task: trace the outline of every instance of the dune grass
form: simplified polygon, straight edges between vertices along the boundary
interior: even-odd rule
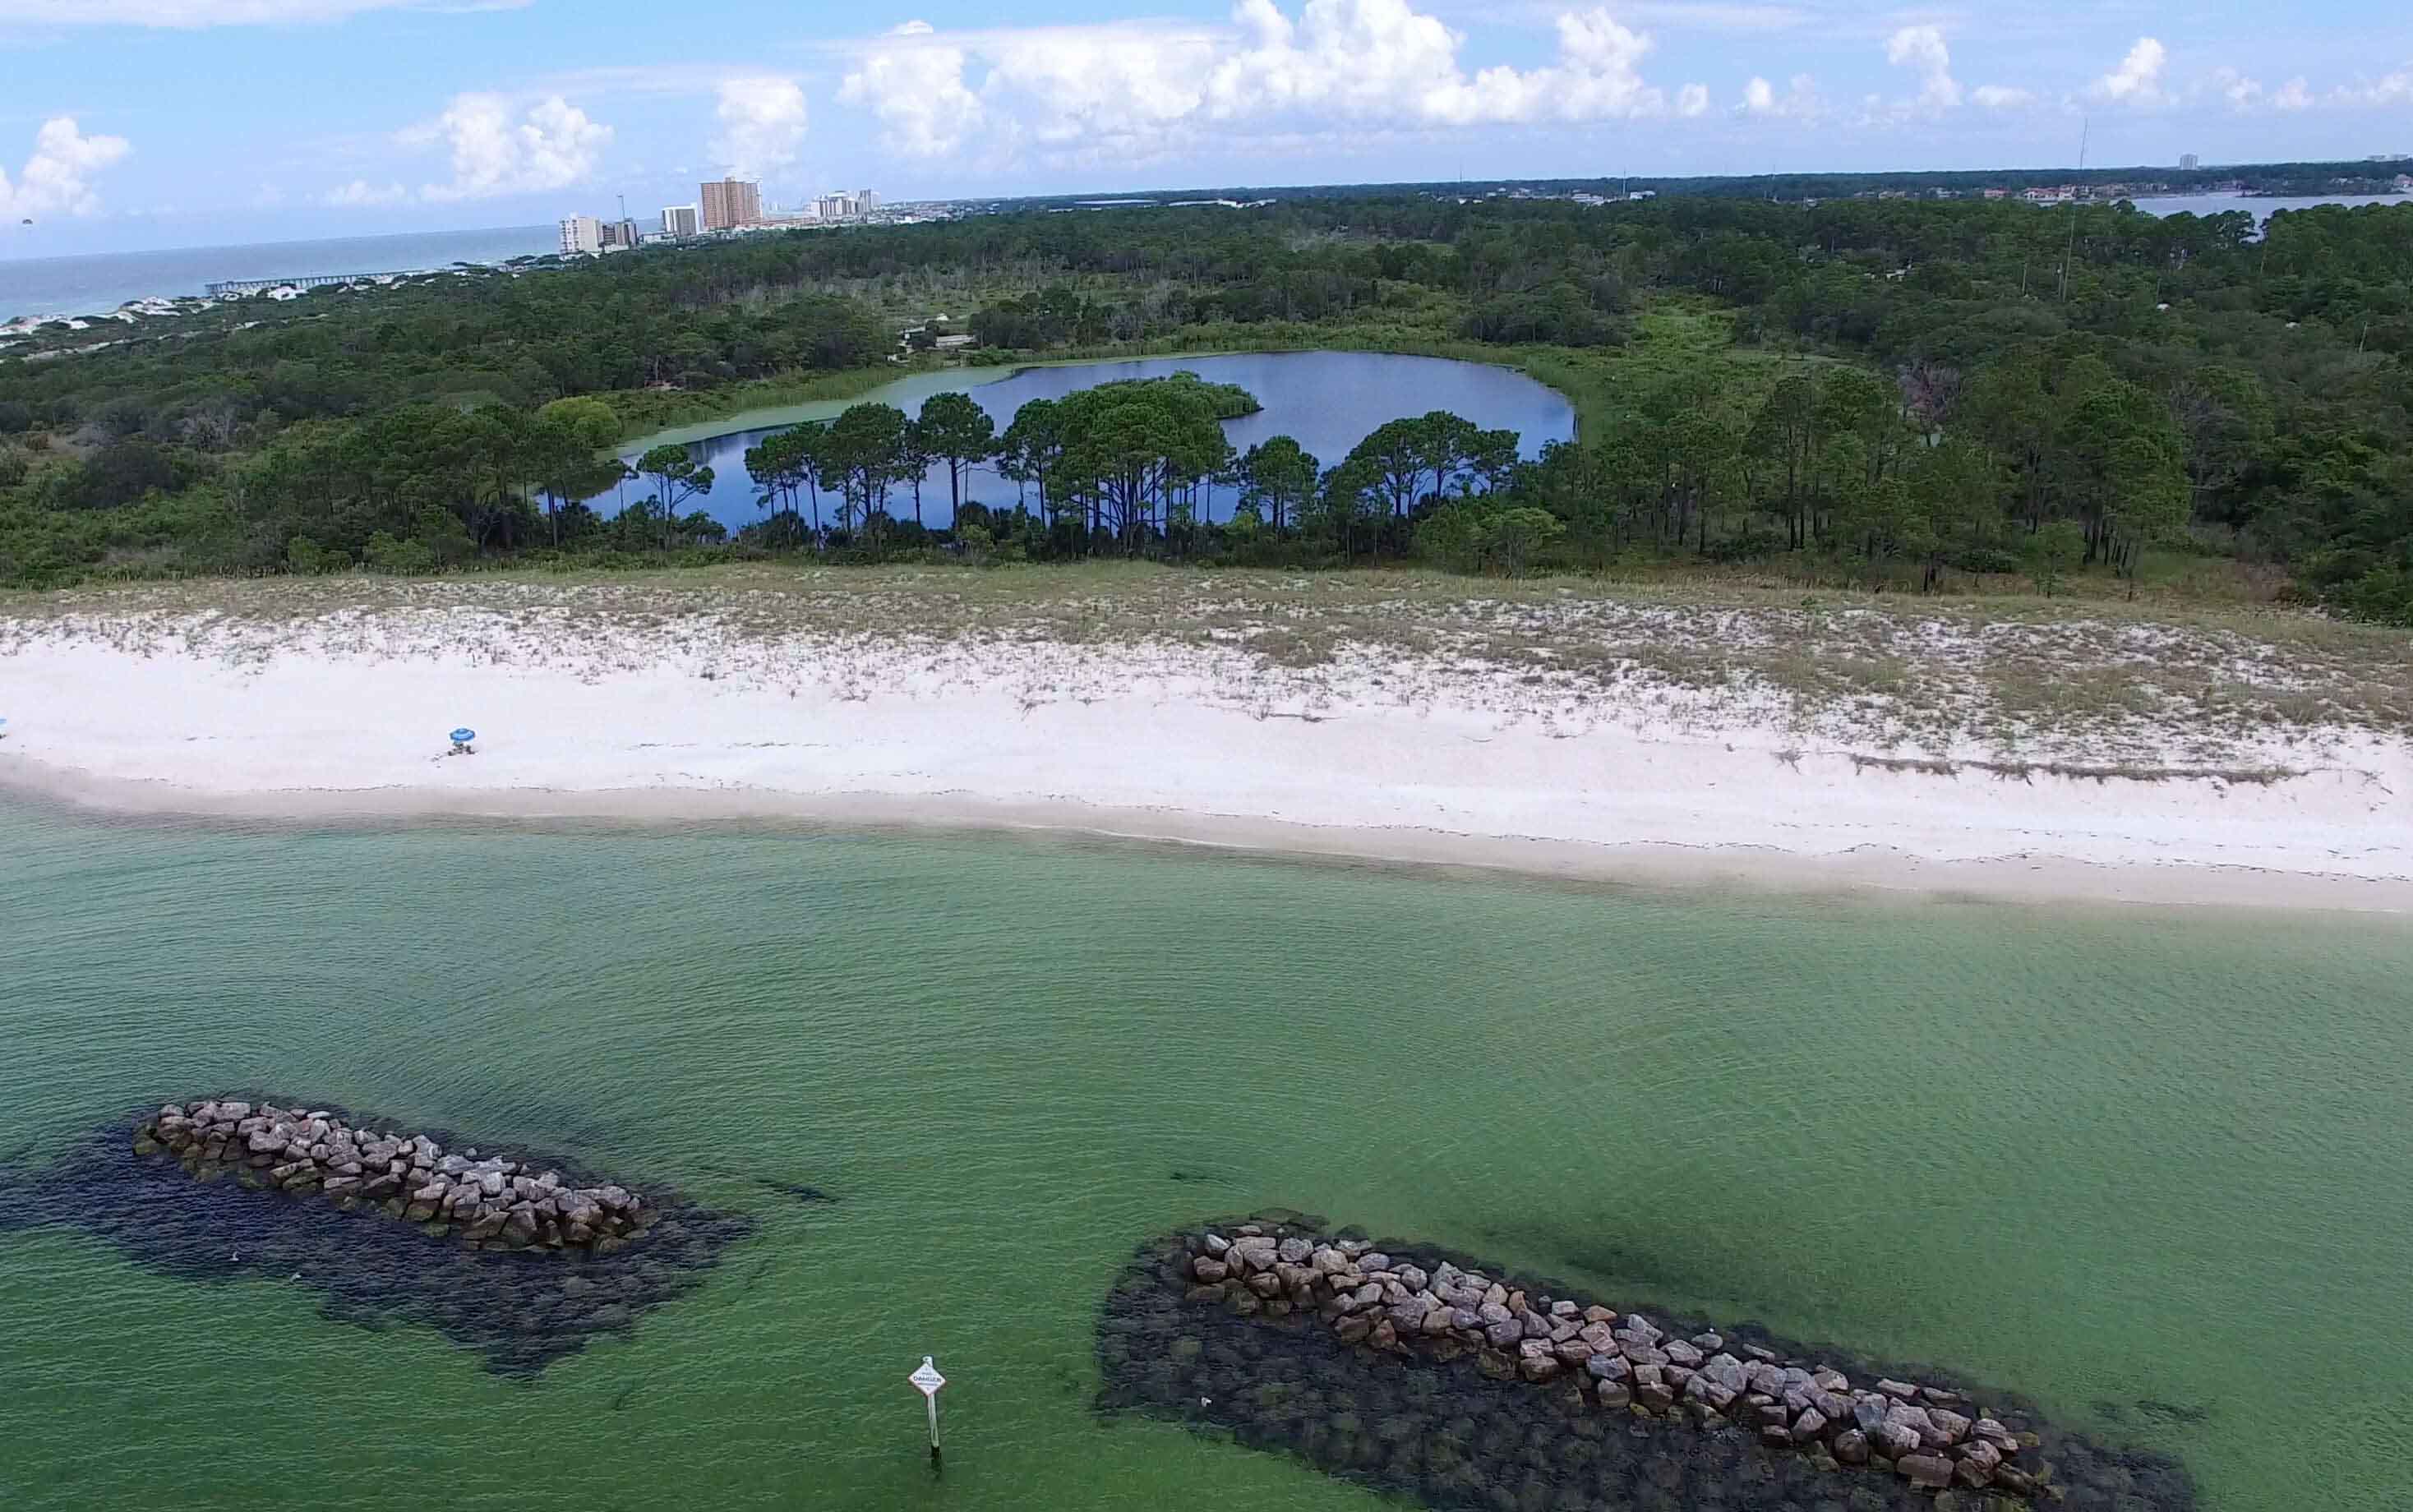
[[[2297,767],[2343,732],[2402,737],[2413,729],[2413,636],[2256,605],[2089,602],[2014,597],[1823,597],[1728,584],[1625,584],[1581,577],[1491,582],[1418,571],[1325,572],[1197,571],[1127,561],[1042,568],[718,566],[692,571],[491,572],[407,581],[363,575],[168,582],[0,595],[0,645],[55,630],[229,623],[268,626],[339,614],[377,615],[473,608],[555,629],[706,621],[745,638],[933,642],[965,639],[1091,646],[1184,645],[1252,659],[1271,677],[1321,676],[1380,688],[1386,664],[1439,665],[1577,706],[1609,704],[1675,719],[1737,719],[1799,732],[1800,745],[1858,750],[1880,760],[1976,766],[2000,777],[2217,777],[2239,782]]]

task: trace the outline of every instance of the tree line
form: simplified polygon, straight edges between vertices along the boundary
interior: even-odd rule
[[[1722,561],[1803,556],[1916,585],[2063,558],[2137,578],[2159,550],[2239,558],[2346,613],[2413,619],[2413,205],[2289,212],[2155,217],[2124,207],[1845,199],[1810,206],[1696,196],[1605,207],[1396,191],[1298,197],[1257,209],[988,215],[943,224],[768,237],[222,311],[41,362],[0,357],[0,580],[42,584],[100,572],[281,570],[301,563],[416,566],[524,555],[777,550],[771,514],[862,552],[872,502],[887,551],[944,548],[946,530],[907,530],[918,470],[870,467],[770,458],[803,492],[724,541],[693,508],[692,482],[659,473],[629,486],[658,517],[629,525],[580,506],[606,422],[622,435],[659,393],[702,396],[759,378],[881,366],[896,338],[877,313],[910,290],[941,290],[997,360],[1155,343],[1349,345],[1551,357],[1599,378],[1580,443],[1464,491],[1424,484],[1375,510],[1326,505],[1325,473],[1255,508],[1258,534],[1196,517],[1201,458],[1118,478],[1097,451],[1078,548],[1340,562],[1415,554],[1456,562],[1585,567],[1637,556]],[[877,416],[849,429],[862,455],[946,444],[943,427]],[[1057,541],[1068,495],[1013,480],[1042,543]],[[1670,354],[1654,347],[1653,323],[1680,318],[1718,333],[1716,344]],[[1511,507],[1537,511],[1506,527],[1486,523]],[[1497,527],[1508,544],[1489,552],[1467,544]]]

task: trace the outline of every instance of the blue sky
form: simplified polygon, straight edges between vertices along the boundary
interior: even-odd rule
[[[2402,5],[2349,0],[2317,7],[2256,2],[1889,6],[1830,0],[0,0],[0,257],[526,223],[610,210],[621,192],[638,215],[695,200],[696,180],[730,170],[759,178],[775,203],[837,187],[876,187],[891,200],[1173,186],[1516,176],[2052,165],[2075,161],[2083,116],[2096,163],[2252,160],[2413,152],[2413,21]]]

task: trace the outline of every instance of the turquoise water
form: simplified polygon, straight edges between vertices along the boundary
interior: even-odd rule
[[[1094,1310],[1135,1242],[1204,1215],[1283,1203],[1567,1278],[1606,1297],[1681,1307],[2015,1385],[2089,1430],[2180,1455],[2218,1509],[2393,1508],[2413,1502],[2413,1296],[2402,1248],[2413,1226],[2413,933],[2388,921],[1667,894],[996,837],[485,829],[276,830],[121,823],[0,806],[0,1159],[34,1160],[140,1103],[251,1084],[555,1152],[756,1215],[762,1226],[700,1291],[529,1382],[498,1377],[433,1333],[328,1322],[301,1284],[170,1281],[69,1229],[0,1233],[0,1507],[45,1509],[270,1500],[304,1507],[1127,1507],[1153,1503],[1370,1508],[1371,1496],[1277,1458],[1090,1413]],[[907,1372],[930,1352],[948,1374],[946,1471],[932,1479]],[[836,1205],[789,1204],[745,1178],[758,1169],[827,1189]]]
[[[632,463],[649,446],[672,439],[693,442],[695,454],[715,470],[715,486],[697,502],[733,530],[766,518],[744,463],[744,452],[798,421],[832,419],[851,403],[886,403],[914,413],[936,392],[965,391],[986,411],[1001,435],[1022,405],[1109,382],[1195,372],[1209,382],[1238,384],[1260,400],[1262,411],[1225,423],[1225,437],[1238,452],[1279,435],[1289,435],[1329,468],[1380,425],[1437,409],[1452,411],[1486,428],[1516,430],[1530,459],[1549,442],[1573,439],[1576,420],[1571,403],[1556,391],[1507,368],[1439,359],[1360,352],[1318,351],[1215,355],[916,374],[852,401],[809,405],[671,432],[629,444],[622,460]],[[922,519],[941,526],[952,519],[952,487],[944,464],[931,467],[922,485]],[[1021,497],[1018,487],[984,466],[966,483],[965,498],[1010,509]],[[1209,487],[1201,504],[1208,519],[1227,520],[1238,498],[1234,489]],[[910,487],[894,490],[889,511],[899,519],[915,517]],[[593,502],[600,510],[621,500],[617,492]],[[627,497],[641,497],[640,484],[630,483]]]

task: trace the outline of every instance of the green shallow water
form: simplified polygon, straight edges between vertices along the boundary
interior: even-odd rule
[[[0,1159],[25,1160],[142,1101],[256,1085],[574,1156],[758,1215],[763,1226],[701,1291],[529,1383],[498,1377],[431,1332],[330,1323],[303,1286],[164,1280],[70,1229],[0,1233],[0,1508],[278,1504],[322,1508],[767,1507],[1123,1508],[1159,1503],[1371,1508],[1374,1497],[1271,1456],[1090,1415],[1094,1308],[1136,1241],[1206,1214],[1286,1204],[1578,1282],[1613,1304],[1657,1301],[2014,1385],[2084,1428],[2182,1456],[2216,1509],[2413,1505],[2413,931],[2389,921],[1656,894],[999,838],[699,833],[258,831],[126,824],[0,808]],[[902,1377],[927,1352],[949,1374],[944,1479],[923,1462],[920,1407]],[[750,1168],[828,1189],[836,1205],[797,1207],[731,1174]]]

